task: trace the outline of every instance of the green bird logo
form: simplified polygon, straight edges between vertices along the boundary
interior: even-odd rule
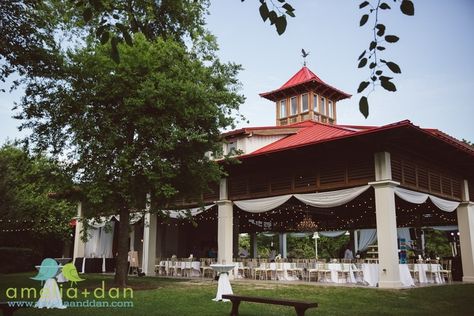
[[[77,270],[73,263],[68,263],[64,265],[62,269],[63,276],[69,281],[71,281],[71,285],[76,284],[77,286],[77,282],[84,281],[85,279],[80,278]]]

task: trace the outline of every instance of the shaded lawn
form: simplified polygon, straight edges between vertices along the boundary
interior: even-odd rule
[[[319,308],[307,310],[306,315],[428,315],[432,314],[451,315],[474,315],[474,284],[461,284],[400,290],[382,290],[370,288],[352,288],[344,287],[263,283],[233,282],[233,289],[235,294],[249,295],[314,301],[319,303]],[[215,295],[217,286],[216,281],[186,280],[177,280],[157,278],[130,278],[129,283],[133,289],[133,308],[98,308],[72,307],[65,310],[25,309],[20,310],[14,315],[115,315],[229,315],[231,303],[215,302],[211,300]],[[34,273],[23,274],[0,275],[0,301],[6,301],[6,288],[35,287],[39,292],[40,282],[29,279]],[[241,315],[295,315],[293,308],[242,302],[239,310]],[[96,274],[87,274],[86,281],[78,283],[78,291],[100,287],[103,279],[106,288],[113,287],[113,277]],[[90,297],[85,298],[80,296],[77,300],[94,299]],[[70,288],[68,283],[63,289]],[[115,301],[109,298],[109,302]]]

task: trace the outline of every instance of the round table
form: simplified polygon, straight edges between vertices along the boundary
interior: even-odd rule
[[[210,266],[219,276],[218,283],[218,287],[216,297],[212,300],[217,301],[230,301],[227,299],[222,299],[222,295],[229,294],[233,294],[232,288],[229,279],[228,274],[235,266],[235,264],[211,264]]]

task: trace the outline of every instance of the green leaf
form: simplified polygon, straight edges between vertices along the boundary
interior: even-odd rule
[[[379,76],[384,72],[381,70],[377,70],[376,73],[376,75],[380,75]]]
[[[369,15],[368,14],[364,14],[361,18],[360,22],[360,26],[362,26],[366,24],[369,18]]]
[[[398,41],[399,39],[400,38],[394,35],[387,35],[386,37],[385,35],[385,40],[390,43],[394,43]]]
[[[83,18],[86,23],[90,21],[92,18],[93,12],[92,14],[92,9],[89,7],[85,9],[83,13]]]
[[[373,41],[370,43],[369,50],[374,50],[376,48],[377,44],[377,42]]]
[[[378,31],[377,34],[377,36],[381,36],[380,37],[384,35],[385,31],[385,25],[381,24],[377,24],[376,27]]]
[[[361,59],[358,65],[358,68],[360,68],[364,67],[367,63],[368,59],[367,61],[367,58],[362,58],[364,59]]]
[[[403,14],[410,16],[412,16],[415,14],[414,5],[412,1],[408,0],[403,0],[401,4],[400,8]]]
[[[362,81],[364,82],[361,82],[357,91],[357,93],[361,93],[363,91],[367,88],[368,85],[369,87],[370,82],[366,81]]]
[[[358,59],[359,61],[365,56],[366,52],[366,50],[364,50],[361,54]]]
[[[278,16],[276,12],[272,10],[273,11],[270,11],[268,16],[269,16],[270,21],[271,25],[275,24],[277,19],[278,19]]]
[[[269,10],[266,3],[264,1],[259,8],[259,11],[262,18],[264,22],[268,19],[269,15]]]
[[[128,46],[133,46],[133,41],[131,36],[128,31],[128,30],[124,29],[126,30],[122,30],[123,37]]]
[[[385,50],[385,47],[381,46],[377,46],[377,50],[381,51]]]
[[[368,100],[366,96],[363,96],[359,101],[359,108],[360,112],[364,115],[365,118],[367,118],[369,114],[369,107]]]
[[[401,69],[400,68],[396,63],[392,62],[387,62],[385,63],[390,70],[394,73],[401,73]]]
[[[383,10],[391,9],[391,8],[387,3],[383,3],[378,7]]]
[[[371,62],[373,63],[370,63],[369,68],[372,69],[376,67],[376,63],[375,62]]]
[[[281,7],[288,11],[293,12],[294,10],[294,9],[290,4],[286,3]]]
[[[369,2],[367,1],[362,2],[359,6],[360,10],[361,9],[367,6],[368,4],[369,6]]]
[[[104,32],[103,32],[100,37],[100,43],[103,45],[108,42],[110,35],[108,31]]]
[[[295,14],[291,11],[286,11],[286,14],[292,17],[295,17]]]
[[[391,79],[390,77],[380,76],[380,81],[382,86],[385,90],[393,92],[397,91],[395,84],[394,84],[389,80]]]
[[[117,48],[118,42],[119,42],[117,37],[113,37],[111,41],[111,57],[114,62],[118,64],[119,62],[120,64],[120,58],[119,54],[118,47]]]
[[[281,35],[285,32],[287,25],[287,21],[285,16],[282,16],[278,17],[275,23],[277,31],[278,34]]]

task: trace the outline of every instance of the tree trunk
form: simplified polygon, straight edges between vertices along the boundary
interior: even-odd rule
[[[116,264],[115,285],[122,288],[126,287],[127,283],[128,269],[128,262],[129,240],[128,242],[129,234],[129,218],[130,212],[129,208],[124,207],[120,211],[120,217],[118,237],[118,254]]]

